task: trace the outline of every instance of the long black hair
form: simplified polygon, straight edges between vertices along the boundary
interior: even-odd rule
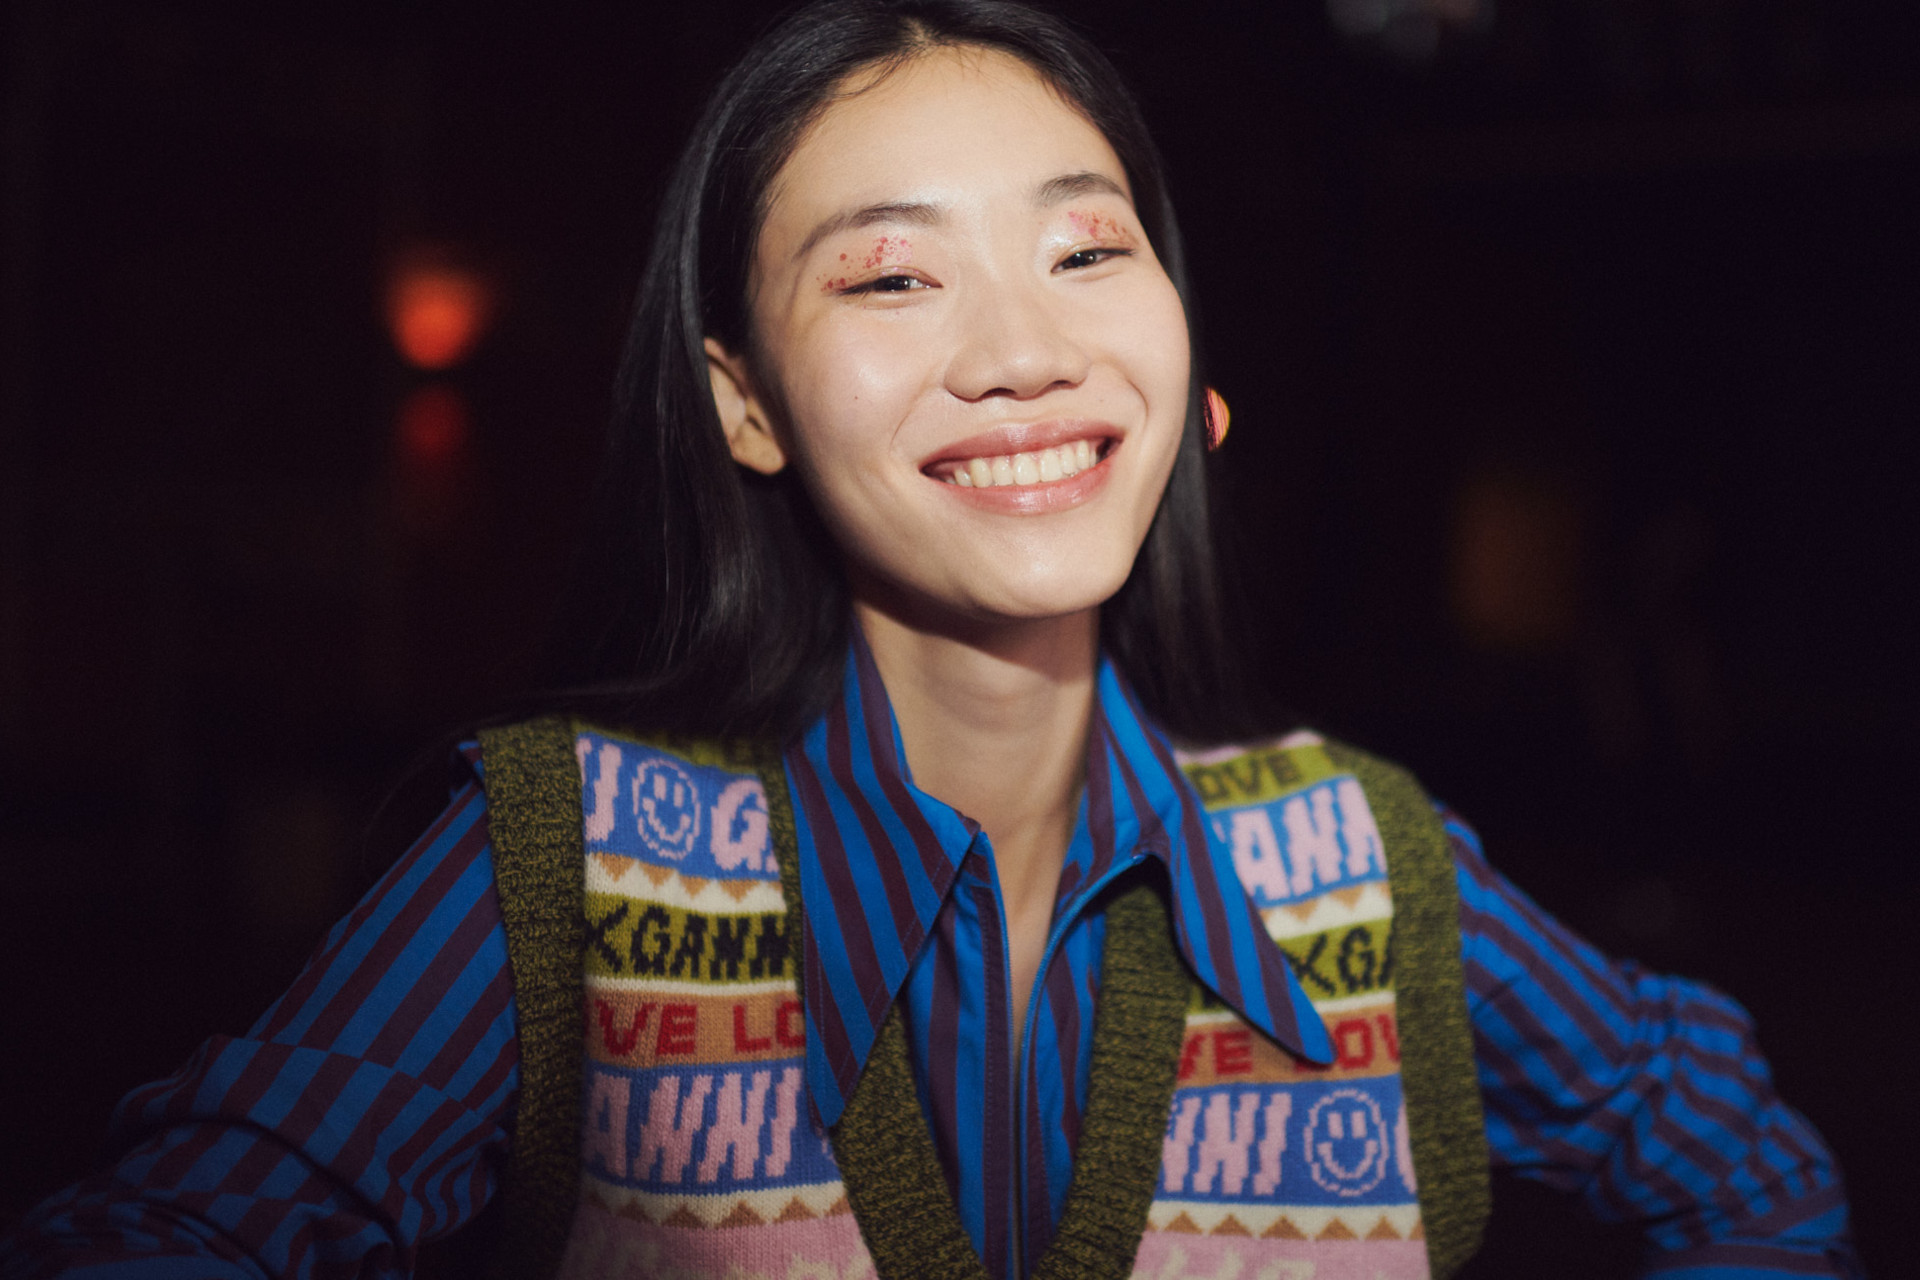
[[[792,469],[768,478],[732,461],[712,399],[703,340],[711,335],[736,351],[750,350],[749,271],[772,180],[810,125],[858,71],[889,71],[934,48],[971,45],[1005,52],[1025,62],[1103,133],[1125,168],[1145,231],[1192,316],[1184,257],[1160,158],[1134,99],[1107,58],[1086,38],[1052,15],[1001,0],[821,0],[792,13],[759,38],[712,92],[666,190],[618,375],[611,432],[584,548],[559,614],[553,673],[573,708],[668,732],[785,737],[815,717],[838,692],[851,609],[838,553]],[[1102,611],[1102,640],[1158,721],[1185,739],[1221,740],[1251,727],[1224,633],[1202,426],[1200,361],[1196,350],[1187,424],[1166,492],[1128,580]]]

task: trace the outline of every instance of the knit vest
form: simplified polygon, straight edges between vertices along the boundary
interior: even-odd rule
[[[945,1182],[918,1102],[898,1014],[888,1019],[839,1124],[822,1132],[806,1092],[799,968],[803,927],[792,811],[779,754],[750,744],[643,740],[547,718],[481,733],[491,838],[520,1024],[521,1087],[501,1190],[503,1225],[493,1273],[504,1277],[985,1278]],[[1338,1058],[1326,1069],[1297,1060],[1196,984],[1173,946],[1165,902],[1142,880],[1111,904],[1086,1108],[1064,1217],[1034,1276],[1371,1280],[1451,1276],[1475,1249],[1488,1212],[1486,1148],[1466,1014],[1451,853],[1429,800],[1404,771],[1354,749],[1303,734],[1272,744],[1183,756],[1181,762],[1249,893],[1330,1031]]]

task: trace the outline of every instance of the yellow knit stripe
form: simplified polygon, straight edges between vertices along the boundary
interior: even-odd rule
[[[1310,999],[1356,996],[1392,990],[1392,920],[1361,921],[1342,927],[1276,941],[1287,957]]]
[[[587,976],[631,977],[730,983],[796,977],[797,959],[786,912],[780,910],[742,914],[697,912],[614,894],[588,892],[585,896],[586,934],[585,967]]]
[[[1259,747],[1232,758],[1204,763],[1186,761],[1181,766],[1209,812],[1268,802],[1301,790],[1343,772],[1330,760],[1321,744],[1313,743],[1283,747],[1276,745]]]
[[[1301,936],[1277,940],[1310,1000],[1320,1009],[1321,1002],[1388,993],[1393,990],[1392,923],[1391,918],[1362,921]],[[1219,1010],[1226,1007],[1218,997],[1196,982],[1189,993],[1188,1013]]]

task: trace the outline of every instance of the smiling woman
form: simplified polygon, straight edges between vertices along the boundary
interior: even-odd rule
[[[702,732],[790,735],[833,701],[849,622],[848,574],[873,568],[871,554],[951,553],[914,571],[959,575],[956,556],[977,544],[967,575],[985,591],[990,567],[1004,569],[997,588],[1052,608],[1070,543],[984,515],[1079,508],[1122,472],[1121,489],[1073,521],[1081,596],[1097,604],[1102,647],[1123,657],[1136,685],[1169,729],[1206,740],[1258,732],[1221,631],[1195,364],[1184,322],[1185,265],[1159,158],[1135,104],[1104,58],[1063,24],[1019,6],[851,6],[816,8],[758,45],[717,90],[676,175],[636,311],[593,544],[564,617],[564,681],[598,685],[623,675],[650,722]],[[968,487],[1006,493],[950,496],[902,543],[917,482],[964,472]],[[887,428],[897,474],[873,451],[845,452],[859,435]],[[842,556],[855,521],[869,555]],[[1095,526],[1116,519],[1136,530],[1101,540]],[[1050,577],[1012,573],[1052,561]],[[1122,422],[1138,437],[1123,450]]]
[[[260,1021],[122,1104],[119,1164],[31,1214],[4,1256],[22,1274],[406,1274],[420,1244],[501,1203],[498,1273],[513,1276],[1447,1276],[1479,1241],[1490,1165],[1516,1169],[1643,1225],[1652,1270],[1701,1276],[1851,1274],[1844,1195],[1820,1136],[1774,1095],[1743,1010],[1707,988],[1607,961],[1490,870],[1471,831],[1397,768],[1293,725],[1258,725],[1221,636],[1209,530],[1203,405],[1173,213],[1145,126],[1110,66],[1079,35],[1036,11],[986,0],[828,0],[763,36],[716,92],[675,173],[636,310],[591,547],[569,611],[573,658],[541,718],[486,728],[461,753],[471,780]]]
[[[941,49],[884,75],[868,72],[805,135],[777,176],[753,260],[750,354],[708,341],[724,429],[739,462],[765,473],[794,462],[844,558],[862,623],[882,598],[944,628],[1058,618],[1095,609],[1124,584],[1174,463],[1189,412],[1189,344],[1181,298],[1138,223],[1122,163],[1101,133],[1024,62],[1000,51]]]

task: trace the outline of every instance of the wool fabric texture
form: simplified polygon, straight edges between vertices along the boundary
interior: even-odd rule
[[[1410,1119],[1413,1161],[1423,1185],[1439,1192],[1420,1197],[1430,1265],[1436,1276],[1452,1275],[1477,1251],[1491,1207],[1487,1149],[1473,1054],[1472,1032],[1462,992],[1465,980],[1457,935],[1459,900],[1449,844],[1442,823],[1422,788],[1405,770],[1344,743],[1328,742],[1326,754],[1360,781],[1391,852],[1394,891],[1396,1015],[1403,1043],[1418,1045],[1418,1052],[1403,1053],[1401,1079]]]
[[[696,1239],[707,1264],[724,1248],[751,1271],[784,1272],[780,1232],[800,1221],[841,1234],[841,1247],[867,1253],[878,1276],[981,1277],[985,1272],[956,1216],[917,1102],[898,1013],[890,1018],[830,1143],[841,1187],[817,1186],[810,1209],[797,1194],[783,1213],[738,1202],[722,1222],[705,1222],[684,1203],[582,1204],[600,1226],[582,1235],[584,1218],[576,1218],[571,1248],[553,1210],[579,1179],[559,1174],[548,1143],[514,1143],[503,1185],[521,1189],[516,1202],[541,1206],[516,1259],[552,1258],[568,1247],[566,1275],[608,1265],[671,1265],[662,1238]],[[1408,775],[1354,749],[1330,745],[1319,758],[1362,780],[1390,858],[1395,911],[1388,952],[1400,998],[1401,1081],[1408,1100],[1413,1157],[1422,1177],[1413,1239],[1426,1242],[1422,1272],[1450,1276],[1473,1250],[1486,1214],[1486,1161],[1460,975],[1457,904],[1446,840],[1430,803]],[[1112,902],[1095,1037],[1093,1085],[1064,1218],[1035,1275],[1045,1278],[1132,1273],[1155,1197],[1176,1078],[1187,1073],[1181,1042],[1216,1034],[1219,1022],[1173,949],[1164,902],[1138,876]],[[580,785],[589,739],[641,756],[647,777],[685,776],[685,769],[728,765],[759,782],[786,921],[786,952],[798,957],[806,919],[795,867],[792,809],[777,758],[746,744],[650,744],[545,720],[498,733],[486,740],[490,807],[531,805],[538,813],[505,815],[505,828],[524,850],[540,832],[545,874],[500,877],[511,954],[545,976],[566,956],[581,973],[584,935],[551,927],[566,898],[554,867],[599,859],[600,875],[619,861],[585,851]],[[558,1117],[564,1104],[539,1095],[554,1089],[579,1097],[582,1036],[541,1044],[541,1063],[523,1078],[522,1116]],[[651,1093],[649,1153],[674,1140],[680,1169],[693,1154],[701,1103],[663,1080]],[[1399,1240],[1383,1217],[1365,1241],[1335,1216],[1320,1236],[1359,1258],[1376,1239]],[[590,1151],[616,1140],[608,1126],[627,1124],[626,1101],[615,1116],[591,1097],[583,1117]],[[1302,1234],[1282,1215],[1266,1230],[1274,1244],[1221,1245],[1284,1254]],[[1163,1232],[1201,1231],[1178,1203],[1160,1214]],[[721,1085],[722,1116],[739,1110],[747,1085]],[[619,1244],[607,1231],[622,1216],[640,1239]],[[699,1169],[708,1175],[727,1166],[710,1148]],[[745,1035],[737,1005],[733,1043],[762,1044]],[[535,783],[522,772],[535,760],[551,777]],[[1249,1233],[1228,1214],[1212,1231]],[[1198,1009],[1208,1029],[1195,1033],[1186,1019]],[[635,813],[648,801],[635,781]],[[599,990],[589,962],[586,995]],[[765,1102],[764,1071],[753,1096]],[[800,989],[796,962],[788,980]]]
[[[490,1272],[500,1279],[551,1274],[560,1258],[578,1198],[581,1047],[585,1034],[581,956],[585,944],[581,843],[582,813],[570,725],[560,717],[545,717],[479,733],[485,758],[496,886],[505,923],[519,1025],[519,1048],[522,1089],[514,1117],[509,1160],[501,1184],[503,1227]]]

